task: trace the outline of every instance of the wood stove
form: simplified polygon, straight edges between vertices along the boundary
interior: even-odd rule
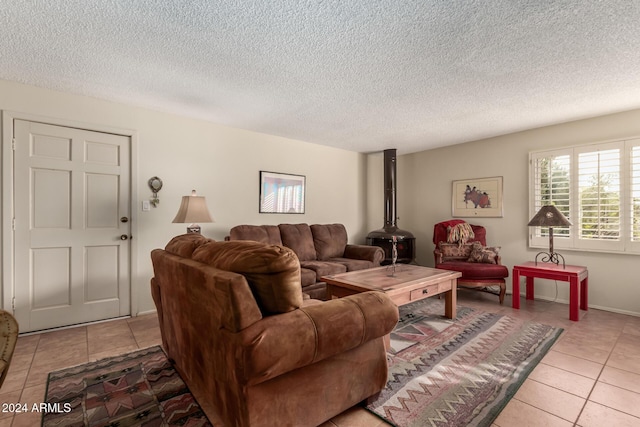
[[[388,149],[384,151],[384,187],[385,221],[384,228],[370,232],[367,236],[366,240],[368,245],[373,245],[381,247],[385,252],[385,258],[382,264],[387,265],[392,263],[394,254],[393,248],[395,242],[397,258],[395,262],[402,263],[412,263],[415,259],[415,238],[411,232],[397,228],[396,181],[396,149]]]

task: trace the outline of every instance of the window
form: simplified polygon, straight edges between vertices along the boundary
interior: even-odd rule
[[[551,204],[556,206],[567,218],[571,220],[570,195],[570,174],[571,170],[570,155],[565,152],[555,152],[553,153],[545,153],[539,156],[534,156],[535,166],[533,172],[535,176],[533,180],[535,197],[534,202],[533,216],[542,206]],[[569,237],[569,227],[559,227],[554,229],[554,235]],[[544,236],[548,236],[548,229],[544,228],[536,227],[538,233]]]
[[[613,148],[607,150],[583,152],[578,154],[578,172],[579,216],[580,220],[578,224],[579,235],[580,239],[615,241],[619,241],[621,237],[620,221],[621,223],[621,190],[620,186],[621,176],[621,148]]]
[[[630,150],[631,176],[630,180],[631,188],[631,223],[630,221],[631,229],[631,240],[636,243],[640,243],[640,145],[633,145]]]
[[[640,253],[640,139],[579,146],[558,150],[530,153],[530,218],[545,204],[554,204],[574,224],[569,227],[554,228],[554,244],[558,247],[568,249]],[[529,241],[532,247],[546,247],[548,243],[548,229],[541,227],[531,227]]]

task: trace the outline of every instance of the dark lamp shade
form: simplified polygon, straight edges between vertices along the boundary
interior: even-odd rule
[[[546,205],[542,207],[530,221],[527,226],[557,227],[562,226],[570,226],[573,224],[553,205]]]
[[[191,196],[183,196],[179,210],[172,222],[175,223],[210,223],[214,221],[210,214],[206,205],[206,201],[204,196],[197,196],[194,189]]]

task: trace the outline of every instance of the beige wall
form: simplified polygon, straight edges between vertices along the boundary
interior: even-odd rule
[[[402,156],[398,160],[398,213],[401,219],[398,225],[413,232],[417,238],[418,263],[433,267],[432,242],[433,224],[451,218],[451,188],[453,180],[496,176],[504,176],[504,218],[476,218],[473,222],[487,227],[488,244],[502,246],[502,261],[511,269],[514,264],[533,259],[540,249],[528,248],[528,153],[532,151],[636,136],[640,136],[640,110],[627,112],[553,126]],[[569,264],[584,265],[589,268],[589,306],[631,314],[640,315],[640,280],[638,275],[640,259],[637,255],[627,255],[560,250]],[[536,293],[539,297],[553,300],[556,296],[555,282],[536,280]],[[377,177],[382,164],[381,156],[370,156],[368,176]],[[569,297],[567,282],[558,282],[558,301],[567,302]],[[378,203],[373,200],[382,190],[381,183],[378,189],[370,185],[368,209]],[[373,211],[370,216],[371,221],[377,212]],[[382,206],[375,208],[382,212]]]
[[[152,275],[149,252],[154,248],[163,246],[172,236],[182,233],[185,225],[171,223],[182,195],[187,195],[193,187],[206,196],[215,224],[203,224],[203,234],[221,240],[233,225],[244,223],[258,224],[342,222],[347,226],[352,243],[363,243],[367,231],[383,227],[382,153],[363,155],[279,137],[234,129],[205,122],[75,95],[61,93],[0,80],[0,110],[15,112],[94,126],[134,130],[137,136],[134,182],[136,228],[132,289],[136,303],[133,313],[154,310],[149,291],[149,280]],[[451,180],[500,175],[504,177],[504,217],[473,221],[488,227],[489,243],[502,246],[503,262],[510,267],[519,262],[533,259],[538,250],[527,247],[528,198],[527,193],[528,172],[527,161],[529,151],[640,135],[640,110],[636,110],[407,155],[398,157],[398,225],[413,232],[417,236],[418,262],[423,265],[433,265],[432,224],[451,217]],[[590,273],[590,305],[640,315],[640,281],[637,277],[638,256],[568,251],[563,251],[568,263],[588,265]],[[305,215],[258,214],[258,170],[277,171],[307,175],[307,202]],[[152,196],[145,182],[155,174],[164,180],[159,206],[147,213],[140,210],[141,201]],[[555,299],[555,284],[541,281],[536,290],[540,297]],[[568,301],[567,283],[558,283],[558,301]]]
[[[366,156],[356,153],[274,136],[245,131],[77,95],[66,94],[0,80],[0,110],[72,122],[102,129],[106,127],[133,130],[137,136],[133,185],[137,198],[132,202],[135,215],[132,293],[137,304],[133,309],[134,314],[155,309],[148,287],[152,272],[149,254],[152,249],[164,246],[170,238],[184,232],[186,224],[171,224],[183,195],[188,195],[193,188],[206,197],[210,211],[216,222],[212,224],[201,224],[203,234],[216,240],[223,239],[231,227],[238,224],[319,223],[340,222],[345,224],[353,243],[363,243],[366,232],[365,182]],[[306,213],[301,215],[258,214],[259,170],[307,175]],[[152,197],[146,181],[153,176],[159,176],[165,183],[159,195],[160,205],[148,212],[141,212],[141,201]],[[4,306],[8,306],[9,295],[4,295]]]

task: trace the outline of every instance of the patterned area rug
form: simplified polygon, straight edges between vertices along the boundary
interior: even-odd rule
[[[184,383],[159,346],[150,348],[54,372],[49,374],[45,400],[50,410],[43,414],[42,426],[78,427],[83,426],[115,426],[119,427],[140,426],[175,426],[202,427],[211,425]]]
[[[444,300],[430,298],[400,307],[400,322],[391,335],[390,364],[387,386],[375,401],[367,405],[367,409],[392,424],[401,427],[489,426],[561,334],[562,329],[459,306],[456,321],[444,318]]]

